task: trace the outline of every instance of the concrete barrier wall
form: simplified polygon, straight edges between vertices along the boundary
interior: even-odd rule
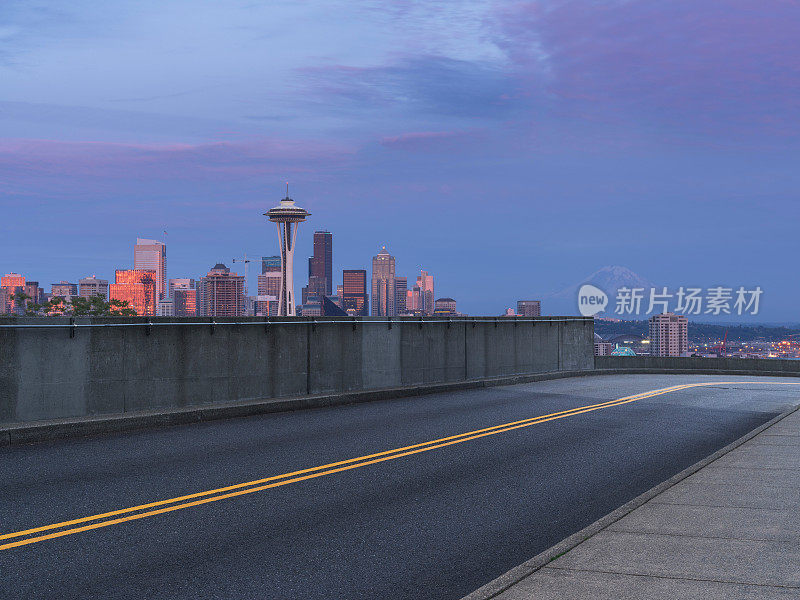
[[[0,336],[0,423],[19,423],[53,419],[174,409],[239,401],[415,386],[565,370],[590,370],[594,367],[592,319],[544,318],[532,321],[510,318],[488,319],[431,319],[397,318],[390,324],[381,318],[359,318],[346,322],[323,318],[255,324],[265,319],[208,319],[152,318],[153,326],[143,326],[145,319],[75,319],[75,323],[94,327],[24,327],[43,323],[42,319],[0,319]],[[46,319],[47,325],[68,324],[69,319]]]
[[[800,360],[732,358],[733,357],[715,358],[691,357],[661,357],[639,356],[632,357],[620,356],[597,356],[595,360],[596,369],[627,370],[655,370],[659,371],[676,370],[699,372],[703,371],[738,372],[750,374],[800,375]]]

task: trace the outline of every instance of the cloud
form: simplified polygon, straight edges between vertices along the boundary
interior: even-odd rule
[[[292,172],[307,172],[342,167],[353,152],[351,148],[336,143],[311,140],[283,140],[263,138],[255,138],[247,141],[224,141],[196,144],[183,143],[155,144],[114,143],[102,141],[71,141],[16,139],[0,140],[0,172],[10,179],[31,178],[39,175],[68,177],[83,176],[100,178],[215,179]]]
[[[533,93],[545,91],[552,106],[561,114],[662,126],[686,132],[729,136],[760,134],[782,136],[798,131],[800,108],[800,63],[795,59],[800,51],[800,3],[781,0],[692,1],[652,2],[648,0],[601,0],[594,2],[569,0],[554,2],[526,2],[498,8],[493,21],[495,40],[504,50],[524,86]]]
[[[421,131],[417,132],[409,132],[381,138],[380,142],[382,146],[407,150],[440,150],[445,147],[456,148],[461,144],[475,141],[484,137],[483,132],[473,131]]]
[[[316,101],[342,110],[376,112],[383,114],[389,109],[421,118],[434,116],[438,118],[475,118],[488,119],[505,118],[516,108],[511,100],[515,88],[514,80],[508,77],[498,65],[488,62],[458,60],[443,56],[408,56],[384,65],[371,67],[354,67],[340,64],[300,69],[312,98]]]

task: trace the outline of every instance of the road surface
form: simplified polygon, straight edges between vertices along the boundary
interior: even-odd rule
[[[0,598],[93,598],[457,599],[533,556],[800,401],[800,386],[786,385],[791,379],[672,375],[623,375],[583,377],[222,421],[0,449]]]

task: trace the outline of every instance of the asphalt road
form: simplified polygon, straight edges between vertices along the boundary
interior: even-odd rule
[[[322,476],[303,479],[306,474],[258,485],[264,489],[221,498],[222,492],[3,539],[5,534],[273,476],[686,383],[717,381],[788,381],[763,378],[622,375],[577,378],[240,419],[0,449],[0,598],[94,598],[457,599],[543,550],[800,401],[800,386],[731,384],[685,389],[477,437],[457,438],[405,456],[389,455],[332,467]],[[87,530],[82,527],[189,503],[187,507]],[[7,544],[69,530],[70,534],[5,549]],[[199,498],[213,501],[191,506]]]

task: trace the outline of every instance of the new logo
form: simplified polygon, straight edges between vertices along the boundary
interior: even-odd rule
[[[582,316],[588,317],[593,316],[604,310],[608,303],[608,297],[604,291],[590,284],[585,284],[580,287],[578,294],[578,307]]]

